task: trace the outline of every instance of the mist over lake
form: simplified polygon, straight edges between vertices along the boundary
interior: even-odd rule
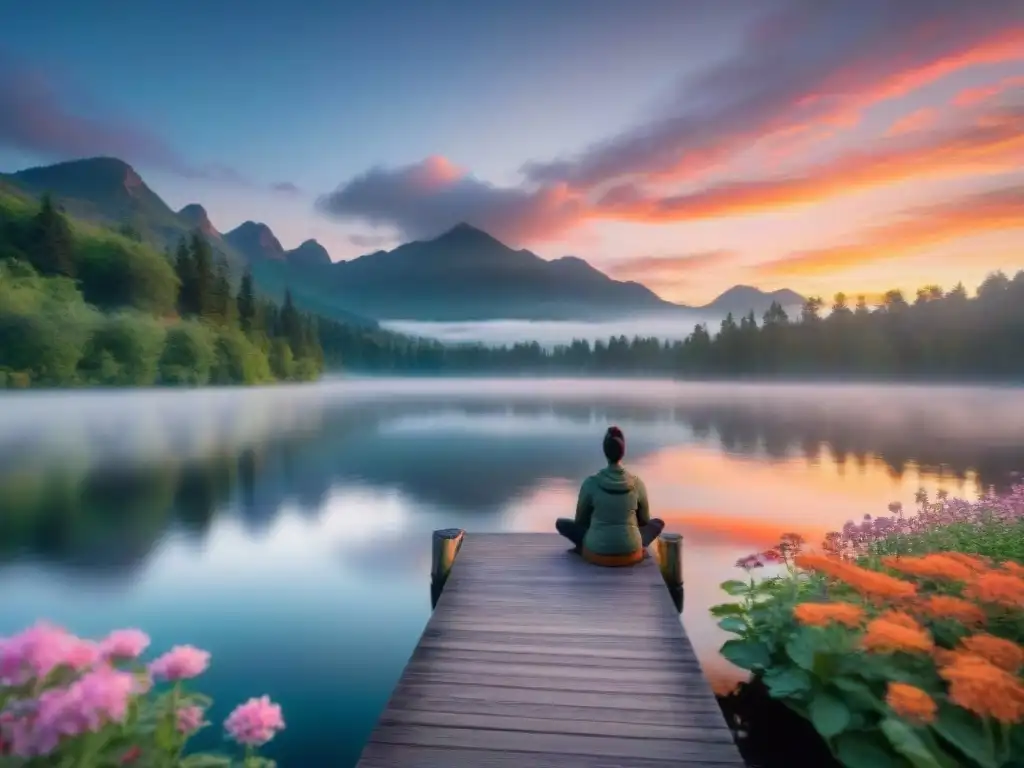
[[[711,329],[717,329],[723,317],[699,313],[681,313],[671,316],[638,317],[604,322],[570,321],[540,321],[505,319],[481,321],[451,322],[430,322],[386,320],[380,322],[382,327],[399,333],[436,339],[446,343],[479,343],[491,346],[510,345],[515,343],[536,341],[542,346],[548,348],[561,344],[569,344],[575,339],[585,339],[592,342],[622,335],[628,337],[654,337],[669,341],[682,340],[692,332],[695,325],[706,322]]]

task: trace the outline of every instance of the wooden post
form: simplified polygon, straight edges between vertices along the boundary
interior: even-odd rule
[[[682,550],[683,538],[681,534],[675,533],[663,533],[656,541],[660,571],[678,612],[682,613],[684,598],[684,592],[682,562]]]
[[[432,609],[435,608],[454,563],[455,559],[463,540],[465,532],[461,529],[452,528],[446,529],[434,530],[432,537],[431,592],[431,599]]]

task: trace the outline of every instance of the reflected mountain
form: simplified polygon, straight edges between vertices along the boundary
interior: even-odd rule
[[[975,397],[1016,402],[1018,417],[996,418],[980,409],[964,421],[961,401],[942,409],[939,395],[905,397],[896,405],[869,394],[841,401],[820,387],[818,400],[766,391],[741,397],[727,386],[697,396],[634,398],[582,392],[573,399],[525,393],[482,396],[444,393],[350,399],[315,395],[205,398],[199,393],[122,396],[116,422],[95,408],[70,409],[62,400],[56,414],[32,404],[37,429],[33,434],[0,403],[0,422],[18,428],[0,438],[0,557],[6,560],[42,560],[89,572],[125,572],[140,566],[164,535],[182,535],[201,543],[217,515],[235,515],[254,531],[271,525],[284,507],[315,519],[332,491],[358,488],[398,493],[466,528],[480,527],[546,482],[576,484],[600,463],[598,440],[606,425],[617,422],[627,432],[630,460],[639,462],[669,447],[695,443],[763,462],[834,460],[840,468],[883,461],[895,478],[910,470],[961,482],[973,474],[981,485],[1005,488],[1024,464],[1024,447],[1015,438],[1024,431],[1024,393],[1013,391]],[[12,433],[27,439],[16,451],[9,437]]]

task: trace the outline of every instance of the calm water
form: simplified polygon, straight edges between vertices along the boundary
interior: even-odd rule
[[[429,616],[429,534],[434,528],[456,526],[472,531],[548,530],[556,516],[571,513],[580,479],[601,465],[600,438],[608,423],[618,423],[627,434],[629,466],[645,478],[655,512],[685,534],[686,624],[708,674],[722,686],[737,676],[714,652],[724,638],[705,613],[737,557],[773,543],[780,532],[798,530],[816,540],[848,519],[882,512],[894,498],[910,505],[919,486],[973,496],[979,483],[1005,485],[1024,460],[1024,390],[1005,389],[677,384],[660,382],[448,381],[356,380],[262,390],[235,390],[0,394],[0,635],[45,616],[83,634],[98,635],[115,626],[137,625],[151,632],[157,649],[185,641],[210,649],[214,659],[203,686],[218,700],[214,721],[245,696],[267,693],[284,705],[288,726],[271,753],[287,766],[352,765]]]

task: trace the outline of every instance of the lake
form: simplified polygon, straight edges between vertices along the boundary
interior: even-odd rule
[[[0,635],[46,617],[88,636],[133,624],[151,632],[156,650],[187,641],[214,654],[202,688],[216,698],[215,723],[239,700],[265,692],[283,705],[288,726],[268,752],[285,766],[352,765],[429,617],[430,531],[446,526],[478,531],[549,531],[555,517],[572,513],[580,480],[601,465],[600,437],[611,422],[627,435],[627,465],[645,479],[654,513],[685,535],[686,627],[714,684],[727,688],[740,674],[715,653],[725,636],[708,617],[707,607],[723,599],[717,583],[733,576],[736,558],[773,544],[781,532],[799,531],[813,541],[852,518],[884,513],[892,499],[911,507],[918,487],[973,497],[980,485],[1006,486],[1024,465],[1024,389],[595,381],[357,379],[261,389],[0,393]]]

